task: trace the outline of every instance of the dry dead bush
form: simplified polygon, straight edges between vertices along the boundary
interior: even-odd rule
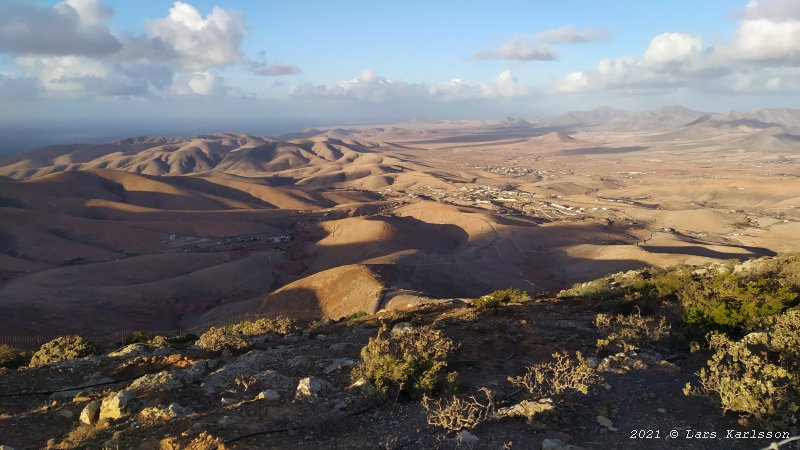
[[[638,349],[642,347],[656,344],[668,337],[671,329],[664,317],[655,318],[644,316],[637,312],[637,314],[625,315],[619,314],[612,316],[605,314],[598,314],[595,318],[595,326],[601,332],[607,334],[602,338],[597,340],[597,346],[598,350],[612,353],[625,352]]]
[[[585,395],[591,387],[599,382],[601,378],[587,363],[580,352],[576,352],[575,358],[570,357],[567,353],[556,352],[552,356],[555,361],[528,366],[526,373],[520,376],[507,378],[513,385],[523,387],[530,393],[538,397],[548,397],[559,398],[577,391]]]
[[[474,395],[463,398],[454,396],[449,400],[438,400],[434,403],[428,396],[423,396],[422,405],[427,413],[427,421],[429,425],[437,426],[449,430],[457,431],[465,429],[473,429],[494,415],[496,409],[492,392],[488,388],[484,387],[479,390],[486,398],[485,402],[480,402]]]

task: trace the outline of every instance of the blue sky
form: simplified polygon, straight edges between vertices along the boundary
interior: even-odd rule
[[[25,144],[33,129],[42,140],[95,140],[130,134],[178,134],[234,130],[268,134],[315,125],[401,121],[417,117],[490,118],[509,115],[532,118],[606,105],[637,110],[676,104],[707,111],[794,106],[800,98],[800,3],[795,0],[681,1],[565,1],[553,2],[507,1],[415,1],[393,2],[357,1],[154,1],[90,0],[28,1],[0,0],[0,129],[0,151]]]

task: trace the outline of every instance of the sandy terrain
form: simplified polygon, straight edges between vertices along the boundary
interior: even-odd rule
[[[144,137],[104,144],[52,146],[0,161],[0,323],[5,335],[74,332],[99,335],[121,329],[169,330],[255,311],[296,313],[306,318],[323,315],[337,317],[403,303],[400,299],[474,297],[497,288],[516,287],[540,293],[621,270],[755,256],[800,249],[796,236],[800,230],[800,111],[764,110],[753,113],[706,114],[677,107],[633,114],[604,108],[529,123],[521,120],[404,123],[379,126],[309,130],[277,138],[222,134],[183,138]]]

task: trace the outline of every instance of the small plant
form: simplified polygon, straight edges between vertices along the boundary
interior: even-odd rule
[[[530,301],[533,298],[526,292],[518,289],[508,288],[510,289],[496,290],[473,301],[473,305],[479,309],[492,309],[496,314],[500,307],[510,302],[518,302],[518,303]]]
[[[346,317],[347,320],[357,319],[369,315],[364,311],[358,311],[354,313],[353,313]]]
[[[238,334],[246,336],[252,336],[272,333],[282,335],[290,334],[297,331],[298,327],[294,320],[285,316],[279,316],[274,318],[261,318],[254,321],[244,321],[224,327],[223,328],[228,334]]]
[[[96,344],[77,335],[63,336],[55,339],[42,345],[38,351],[33,354],[29,365],[32,367],[40,367],[52,363],[90,356],[98,353],[99,349]]]
[[[481,403],[474,395],[465,398],[453,397],[449,401],[438,400],[434,403],[426,394],[422,399],[422,405],[427,413],[427,421],[429,425],[437,426],[448,430],[457,431],[467,429],[473,429],[494,415],[496,409],[492,392],[488,388],[484,387],[479,390],[487,399]]]
[[[149,340],[147,343],[152,346],[160,348],[170,347],[171,343],[170,339],[165,336],[158,335]]]
[[[434,391],[440,382],[440,376],[447,366],[446,360],[450,352],[456,348],[455,344],[438,330],[431,327],[409,328],[397,333],[390,333],[385,325],[379,329],[377,336],[371,338],[361,351],[362,363],[355,367],[351,373],[352,379],[366,378],[378,389],[384,392],[393,392],[399,395],[402,391],[414,396]]]
[[[15,368],[23,364],[25,356],[24,353],[6,344],[0,344],[0,368]]]
[[[136,330],[127,335],[123,341],[123,344],[126,345],[137,343],[143,343],[148,341],[148,336],[144,332]]]
[[[613,317],[606,314],[598,314],[595,319],[595,327],[606,335],[597,341],[597,350],[614,353],[636,350],[644,346],[657,344],[668,336],[671,328],[666,322],[665,317],[660,317],[658,321],[651,317],[643,317],[638,311],[637,314],[625,315],[619,314]]]
[[[771,362],[769,354],[763,350],[763,339],[759,336],[738,341],[733,341],[721,333],[711,332],[708,338],[710,347],[714,352],[706,367],[698,371],[699,387],[687,382],[683,391],[685,395],[697,395],[709,397],[718,404],[724,413],[731,411],[760,421],[780,413],[789,413],[796,414],[799,406],[791,400],[792,389],[796,392],[797,386],[792,387],[793,375],[784,368]]]
[[[554,362],[541,363],[529,366],[525,374],[517,377],[509,377],[508,379],[513,385],[523,387],[530,393],[538,397],[550,397],[557,398],[576,392],[586,395],[591,387],[599,382],[601,378],[587,363],[580,352],[576,352],[575,358],[571,358],[567,353],[556,352],[552,355]]]
[[[212,327],[200,336],[196,343],[197,346],[205,350],[216,353],[224,350],[235,351],[242,351],[250,348],[251,344],[249,340],[236,333],[231,333],[224,328],[218,328]]]
[[[496,315],[501,306],[505,303],[500,298],[489,295],[485,295],[473,301],[474,306],[479,309],[491,309]]]
[[[240,375],[235,378],[235,384],[242,389],[246,394],[250,387],[257,383],[260,380],[256,377],[252,376],[246,376]]]
[[[608,283],[608,280],[604,279],[599,279],[581,283],[577,283],[568,289],[562,290],[557,294],[557,298],[569,298],[573,297],[582,298],[592,298],[614,296],[619,295],[613,291],[615,291],[614,287]]]

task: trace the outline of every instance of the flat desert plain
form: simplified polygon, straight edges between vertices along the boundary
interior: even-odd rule
[[[252,314],[290,314],[299,318],[337,317],[412,304],[430,298],[476,297],[498,288],[515,287],[536,293],[555,292],[576,282],[631,269],[768,255],[800,248],[800,111],[777,109],[748,113],[711,114],[674,107],[634,113],[604,108],[539,120],[417,121],[396,124],[316,129],[275,137],[223,133],[192,137],[138,137],[102,144],[52,146],[9,157],[0,163],[0,327],[5,335],[59,334],[73,332],[100,336],[119,330],[176,330]]]

